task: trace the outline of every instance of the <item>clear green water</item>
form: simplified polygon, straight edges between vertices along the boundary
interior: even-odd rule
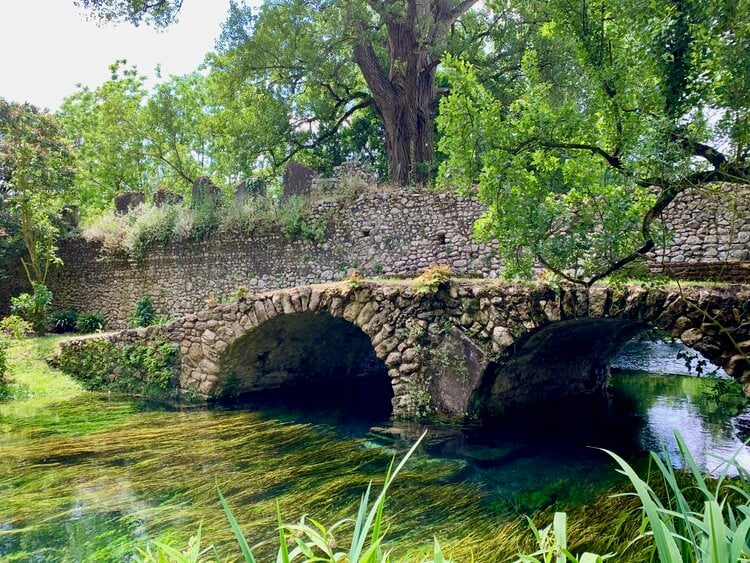
[[[421,429],[406,425],[393,428],[403,439],[391,440],[370,429],[389,426],[388,420],[375,414],[265,400],[234,407],[178,411],[138,401],[86,393],[70,401],[26,410],[16,404],[12,416],[0,416],[0,561],[125,561],[148,539],[169,535],[183,542],[202,525],[205,541],[230,554],[234,544],[216,496],[217,481],[252,542],[273,538],[276,499],[287,522],[308,514],[329,522],[351,515],[369,480],[379,485],[393,455],[406,449]],[[702,379],[628,372],[613,378],[610,399],[541,406],[472,431],[436,431],[398,480],[387,505],[390,541],[399,559],[411,561],[436,535],[457,560],[504,561],[514,553],[509,534],[519,532],[518,515],[548,508],[590,505],[617,484],[608,456],[591,446],[611,449],[633,460],[662,445],[673,451],[672,429],[678,428],[706,467],[713,467],[712,455],[725,455],[740,446],[745,415],[716,401],[710,384]],[[267,561],[270,545],[259,550]]]

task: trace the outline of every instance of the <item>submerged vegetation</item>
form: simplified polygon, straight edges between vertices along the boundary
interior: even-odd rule
[[[168,411],[143,402],[82,391],[79,385],[44,362],[64,336],[13,341],[9,347],[16,400],[0,403],[0,522],[0,555],[8,561],[72,559],[116,562],[133,556],[140,547],[144,559],[158,554],[156,541],[181,553],[187,545],[202,561],[231,560],[242,554],[215,492],[217,482],[258,561],[272,560],[279,548],[277,506],[286,521],[300,524],[283,524],[284,536],[300,560],[310,559],[301,543],[324,539],[319,550],[348,551],[355,533],[353,520],[369,482],[380,488],[395,450],[379,442],[343,437],[317,417],[288,420],[274,412],[228,411]],[[540,549],[526,520],[509,502],[500,502],[478,482],[471,479],[464,459],[426,455],[425,451],[441,445],[429,435],[392,483],[382,516],[383,550],[394,561],[507,561]],[[648,536],[630,544],[643,533],[642,498],[611,495],[630,491],[623,481],[608,480],[606,485],[582,484],[580,474],[575,478],[586,491],[586,503],[566,495],[573,487],[557,487],[557,501],[532,502],[521,509],[537,522],[553,521],[555,511],[567,511],[566,544],[571,554],[617,553],[616,561],[650,561],[655,545]],[[711,492],[726,495],[729,486],[741,485],[722,507],[734,506],[736,526],[743,522],[746,499],[742,483],[702,481]],[[667,476],[679,484],[694,522],[707,499],[680,471]],[[664,505],[680,508],[672,486],[653,471],[648,483]],[[474,451],[480,463],[510,463],[517,451]],[[315,516],[337,524],[317,528]],[[168,549],[167,561],[184,561]],[[554,552],[554,543],[545,542],[546,555]],[[681,520],[671,512],[665,515],[676,525]],[[647,475],[647,467],[638,463],[638,475]],[[557,472],[565,472],[565,461],[558,460]],[[533,490],[544,489],[541,481],[534,479]],[[724,512],[725,527],[736,529]],[[189,539],[200,528],[200,538]],[[439,553],[433,538],[439,538]]]

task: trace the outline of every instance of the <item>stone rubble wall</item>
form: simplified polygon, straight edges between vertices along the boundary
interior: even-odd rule
[[[199,310],[210,297],[223,301],[243,285],[252,293],[281,288],[343,279],[356,268],[365,277],[411,277],[433,263],[448,264],[458,276],[497,278],[502,267],[494,244],[478,244],[472,237],[472,225],[485,209],[477,200],[434,191],[422,192],[392,189],[365,193],[347,202],[324,198],[313,203],[313,218],[322,216],[328,226],[324,242],[290,241],[281,233],[223,233],[203,241],[186,241],[149,249],[144,259],[136,261],[120,256],[102,256],[99,245],[79,239],[61,241],[60,252],[66,266],[51,273],[49,283],[55,297],[54,310],[76,309],[82,312],[103,312],[107,329],[124,328],[138,299],[149,294],[160,312],[175,318]],[[709,279],[724,279],[715,273],[729,273],[729,281],[749,281],[750,189],[732,191],[724,187],[711,193],[697,192],[682,194],[667,212],[664,221],[676,231],[672,244],[653,260],[686,278],[706,279],[707,263],[717,266],[708,272]],[[0,283],[0,307],[7,307],[8,299],[25,285],[20,268]]]
[[[656,253],[657,261],[669,264],[692,263],[705,263],[750,261],[750,189],[724,185],[714,185],[695,189],[680,193],[664,215],[664,223],[673,233],[673,238],[668,247]]]
[[[616,288],[598,285],[589,290],[573,285],[513,284],[490,280],[456,280],[442,285],[436,293],[424,292],[415,282],[347,282],[288,288],[244,297],[231,303],[213,304],[166,325],[99,336],[121,346],[134,343],[172,342],[178,351],[180,389],[208,397],[223,397],[233,372],[248,389],[272,388],[279,383],[278,372],[267,374],[262,370],[241,372],[238,365],[244,362],[266,362],[259,356],[250,359],[239,355],[247,346],[247,338],[262,338],[264,327],[280,319],[292,326],[309,313],[343,319],[369,336],[375,355],[384,362],[393,392],[393,414],[405,418],[463,419],[467,415],[491,414],[537,402],[588,394],[606,385],[608,366],[620,346],[649,326],[657,326],[701,353],[741,383],[746,394],[750,397],[750,328],[748,324],[750,288],[736,285],[650,288],[627,286]],[[62,346],[76,347],[75,339]]]
[[[323,216],[327,226],[325,239],[320,243],[301,240],[291,241],[281,232],[255,235],[224,233],[203,241],[184,241],[163,247],[150,248],[142,260],[135,261],[124,257],[102,256],[98,245],[80,240],[65,241],[59,249],[66,266],[50,275],[49,285],[55,296],[55,309],[75,308],[82,312],[99,311],[104,314],[107,329],[124,328],[138,300],[145,295],[151,296],[159,312],[175,318],[201,309],[209,298],[226,300],[242,285],[252,293],[274,289],[343,279],[355,270],[368,277],[411,277],[433,263],[448,264],[458,275],[497,278],[501,267],[495,244],[480,244],[472,239],[472,225],[484,209],[476,200],[445,193],[414,193],[396,190],[364,194],[349,204],[330,199],[315,202],[311,222]]]

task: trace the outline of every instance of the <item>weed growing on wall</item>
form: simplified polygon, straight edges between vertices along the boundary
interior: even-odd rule
[[[120,347],[108,340],[99,339],[75,340],[62,347],[60,354],[53,360],[54,366],[73,377],[90,390],[105,390],[156,397],[167,397],[175,392],[176,360],[176,350],[170,342],[158,341],[145,345],[131,344]]]
[[[325,237],[327,226],[325,220],[321,217],[311,221],[309,210],[309,201],[305,198],[301,196],[293,196],[286,201],[279,209],[279,222],[286,237],[290,240],[304,240],[312,242],[321,242]]]
[[[297,196],[280,203],[270,198],[251,198],[240,205],[232,206],[221,205],[213,201],[205,201],[194,207],[179,205],[165,205],[158,207],[151,204],[144,204],[124,215],[110,214],[102,216],[84,230],[84,239],[101,242],[103,253],[112,255],[123,254],[134,260],[143,260],[151,246],[161,246],[185,240],[204,240],[215,233],[236,232],[249,234],[281,232],[290,240],[304,240],[312,242],[319,242],[325,239],[328,220],[322,216],[312,220],[309,201],[305,197]]]
[[[440,287],[444,286],[454,275],[452,269],[447,265],[433,264],[424,270],[415,280],[417,293],[432,295],[436,293]]]
[[[131,328],[147,327],[155,323],[156,317],[156,312],[151,299],[149,296],[143,296],[137,303],[135,308],[129,319],[128,326]]]

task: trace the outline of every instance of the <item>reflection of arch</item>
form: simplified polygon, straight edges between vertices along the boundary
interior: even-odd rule
[[[217,383],[218,395],[230,393],[247,393],[278,389],[339,395],[344,401],[351,393],[389,404],[393,394],[385,364],[376,354],[369,336],[356,325],[327,313],[302,312],[280,315],[264,322],[249,330],[230,345],[221,357],[222,377]]]

